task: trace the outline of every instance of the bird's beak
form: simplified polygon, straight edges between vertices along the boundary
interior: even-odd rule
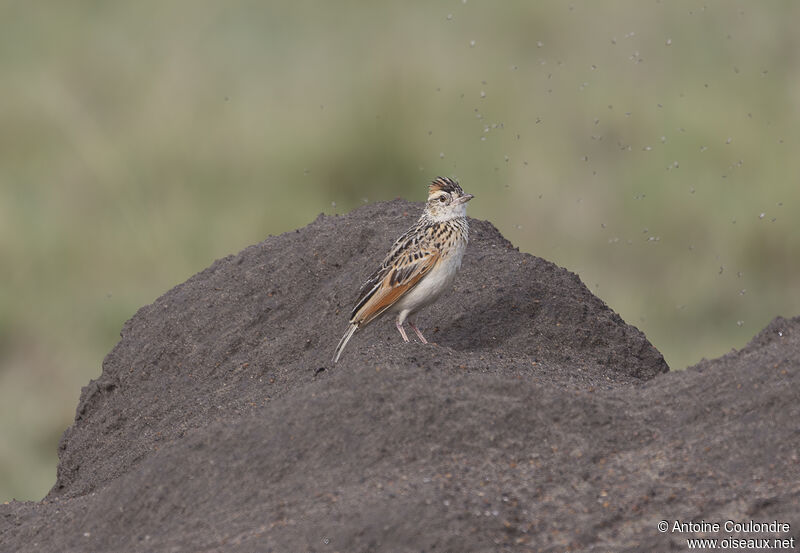
[[[454,202],[456,205],[468,202],[469,201],[474,198],[474,195],[470,194],[465,194],[465,195],[458,197]]]

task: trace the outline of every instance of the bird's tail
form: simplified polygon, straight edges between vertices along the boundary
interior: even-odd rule
[[[358,328],[358,325],[352,323],[341,339],[335,351],[333,359],[334,365],[338,360],[344,348]]]

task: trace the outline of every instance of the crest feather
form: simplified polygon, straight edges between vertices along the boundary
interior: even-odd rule
[[[452,193],[463,194],[463,191],[457,181],[446,177],[436,177],[429,186],[429,195],[441,191]]]

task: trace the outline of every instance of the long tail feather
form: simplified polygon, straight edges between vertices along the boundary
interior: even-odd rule
[[[341,339],[335,351],[333,358],[334,365],[338,360],[344,348],[358,328],[357,324],[351,324]]]

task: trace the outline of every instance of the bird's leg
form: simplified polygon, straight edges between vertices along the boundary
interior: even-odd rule
[[[396,326],[401,335],[402,335],[404,342],[409,342],[409,340],[403,327],[399,319],[399,317],[396,321]]]
[[[409,319],[409,324],[416,333],[419,338],[421,342],[426,344],[428,343],[427,341],[421,332],[414,323],[410,320]]]

